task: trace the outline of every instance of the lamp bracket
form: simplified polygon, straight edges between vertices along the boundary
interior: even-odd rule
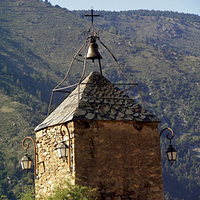
[[[168,128],[164,128],[160,133],[160,138],[162,134],[165,130],[169,130],[171,133],[171,138],[169,132],[166,137],[167,137],[168,141],[169,139],[171,144],[171,141],[174,137],[174,132],[171,128],[167,127]]]

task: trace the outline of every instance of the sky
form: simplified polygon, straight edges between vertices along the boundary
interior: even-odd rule
[[[88,0],[47,0],[53,5],[58,5],[62,7],[66,8],[69,10],[88,10],[92,9],[96,10],[115,11],[133,10],[146,9],[151,10],[172,11],[176,11],[182,13],[198,14],[200,17],[200,0],[92,0],[94,1]]]

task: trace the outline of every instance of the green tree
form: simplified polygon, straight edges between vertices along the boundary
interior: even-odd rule
[[[68,182],[65,182],[55,189],[55,192],[53,196],[48,198],[48,200],[93,200],[97,199],[96,196],[96,189],[93,189],[89,187],[83,186],[82,186],[78,184],[73,185]]]
[[[33,200],[35,196],[34,187],[32,186],[28,186],[24,189],[25,191],[26,192],[22,193],[21,200]]]
[[[93,189],[89,187],[83,186],[82,186],[78,184],[73,185],[68,182],[62,182],[61,185],[56,188],[55,189],[52,196],[47,199],[49,200],[93,200],[97,199],[96,194],[96,188]],[[31,184],[24,189],[25,192],[21,194],[21,200],[33,200],[35,197],[34,188]],[[40,199],[45,200],[46,200],[46,198],[40,196]]]

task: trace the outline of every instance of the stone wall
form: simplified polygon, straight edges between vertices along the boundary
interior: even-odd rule
[[[70,144],[68,134],[66,129],[64,139],[70,147],[70,157],[64,160],[59,158],[56,148],[58,144],[62,139],[60,132],[60,125],[36,132],[36,141],[38,149],[38,166],[37,171],[38,177],[35,181],[36,195],[50,195],[53,189],[60,181],[68,179],[72,180],[73,185],[75,182],[75,178],[81,179],[83,184],[89,186],[98,188],[98,192],[99,200],[118,200],[122,199],[143,200],[163,200],[163,191],[160,146],[160,139],[158,127],[158,123],[123,122],[79,121],[70,122],[66,125],[70,133]]]
[[[102,122],[93,122],[89,124],[79,122],[75,122],[75,132],[78,136],[75,141],[75,153],[76,157],[75,161],[76,165],[76,177],[77,177],[83,180],[83,184],[99,188],[98,192],[99,198],[109,200],[114,199],[121,200],[119,199],[148,200],[163,200],[163,189],[161,164],[160,143],[160,139],[158,127],[158,123],[144,123]]]
[[[38,199],[40,195],[44,197],[47,195],[51,195],[53,191],[59,183],[66,180],[70,180],[73,185],[75,181],[73,177],[75,177],[74,158],[74,136],[73,129],[74,131],[73,123],[69,123],[67,126],[70,133],[70,136],[64,126],[62,128],[66,133],[62,139],[61,133],[60,135],[60,130],[61,126],[60,125],[52,127],[36,132],[36,136],[37,154],[38,152],[37,161],[37,169],[36,167],[37,178],[35,181],[35,191]],[[63,139],[67,145],[70,146],[70,157],[66,158],[59,158],[57,150],[57,146]],[[69,141],[69,136],[70,138],[70,144]]]

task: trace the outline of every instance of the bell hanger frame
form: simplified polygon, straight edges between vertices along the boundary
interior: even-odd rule
[[[70,93],[69,91],[65,91],[68,89],[77,86],[80,86],[81,82],[83,81],[86,69],[87,54],[91,40],[99,41],[99,42],[109,53],[113,58],[117,65],[121,73],[127,80],[131,82],[132,83],[126,84],[114,84],[117,85],[130,85],[130,87],[123,91],[126,91],[134,87],[137,87],[141,101],[142,105],[142,112],[145,112],[146,110],[144,103],[139,85],[128,77],[123,71],[119,64],[119,63],[114,55],[108,47],[101,41],[99,36],[99,32],[94,34],[94,24],[93,26],[94,17],[99,17],[102,15],[94,15],[94,11],[95,10],[91,9],[91,14],[89,15],[83,15],[86,17],[91,17],[91,31],[89,30],[86,35],[86,39],[74,56],[71,62],[67,72],[64,78],[63,79],[52,91],[49,105],[48,110],[47,116],[50,114],[51,108],[54,92],[59,92]],[[81,77],[78,82],[78,83],[65,87],[59,88],[67,78],[68,77],[73,64],[75,60],[82,62],[83,62],[83,70],[81,76]],[[81,55],[80,52],[85,46],[86,48],[86,49],[83,61],[78,59],[77,60],[77,56]],[[100,74],[102,75],[102,71],[100,59],[98,59],[99,65]],[[78,93],[78,104],[80,99],[79,96],[79,92]],[[92,59],[95,60],[96,58]],[[78,88],[79,91],[79,87]]]

